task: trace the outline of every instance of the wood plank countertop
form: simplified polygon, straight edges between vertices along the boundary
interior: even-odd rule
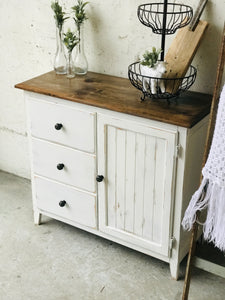
[[[188,91],[182,94],[177,100],[171,99],[171,103],[168,104],[166,100],[155,100],[147,99],[143,102],[140,101],[141,92],[132,86],[128,79],[113,76],[90,72],[83,76],[77,76],[72,79],[67,79],[65,75],[58,75],[53,71],[47,73],[16,85],[15,87],[24,90],[51,96],[60,98],[80,103],[98,107],[145,118],[164,122],[188,128],[193,126],[210,112],[212,96],[210,95]]]

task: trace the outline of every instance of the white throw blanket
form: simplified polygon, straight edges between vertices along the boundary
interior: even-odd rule
[[[186,230],[190,230],[193,224],[196,220],[196,212],[207,208],[207,215],[205,223],[203,225],[204,238],[208,241],[213,242],[220,250],[225,251],[225,84],[220,97],[218,108],[215,127],[211,147],[207,161],[202,171],[203,179],[199,188],[194,194],[185,213],[182,223],[183,228]]]

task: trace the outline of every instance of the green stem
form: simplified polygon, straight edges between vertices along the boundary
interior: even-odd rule
[[[80,27],[79,25],[78,33],[79,39],[79,44],[78,45],[79,49],[79,53],[81,50],[81,45],[80,47],[81,38],[80,40],[81,36]]]

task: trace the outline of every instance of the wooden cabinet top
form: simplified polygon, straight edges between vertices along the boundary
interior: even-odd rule
[[[143,102],[140,101],[141,92],[132,86],[128,79],[107,75],[89,72],[84,76],[77,76],[72,79],[67,79],[65,75],[58,75],[53,71],[47,73],[16,85],[15,87],[28,91],[42,94],[102,108],[159,121],[184,127],[190,128],[208,114],[210,110],[212,96],[210,95],[188,91],[183,94],[177,99],[171,99],[171,103],[168,104],[166,100],[155,100],[147,99]]]

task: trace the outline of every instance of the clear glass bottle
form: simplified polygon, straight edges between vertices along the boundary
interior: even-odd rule
[[[75,77],[74,66],[73,60],[72,57],[72,51],[68,51],[68,55],[67,59],[66,70],[67,78],[73,78]]]
[[[54,62],[54,69],[57,75],[58,74],[66,74],[66,63],[67,63],[64,49],[62,33],[63,32],[62,27],[56,27],[56,47],[57,45],[56,52]]]
[[[83,23],[78,30],[79,35],[79,39],[80,41],[76,48],[74,63],[75,69],[75,73],[78,75],[84,75],[87,73],[88,67],[88,63],[85,55],[84,48],[84,41],[83,30],[84,32]]]

